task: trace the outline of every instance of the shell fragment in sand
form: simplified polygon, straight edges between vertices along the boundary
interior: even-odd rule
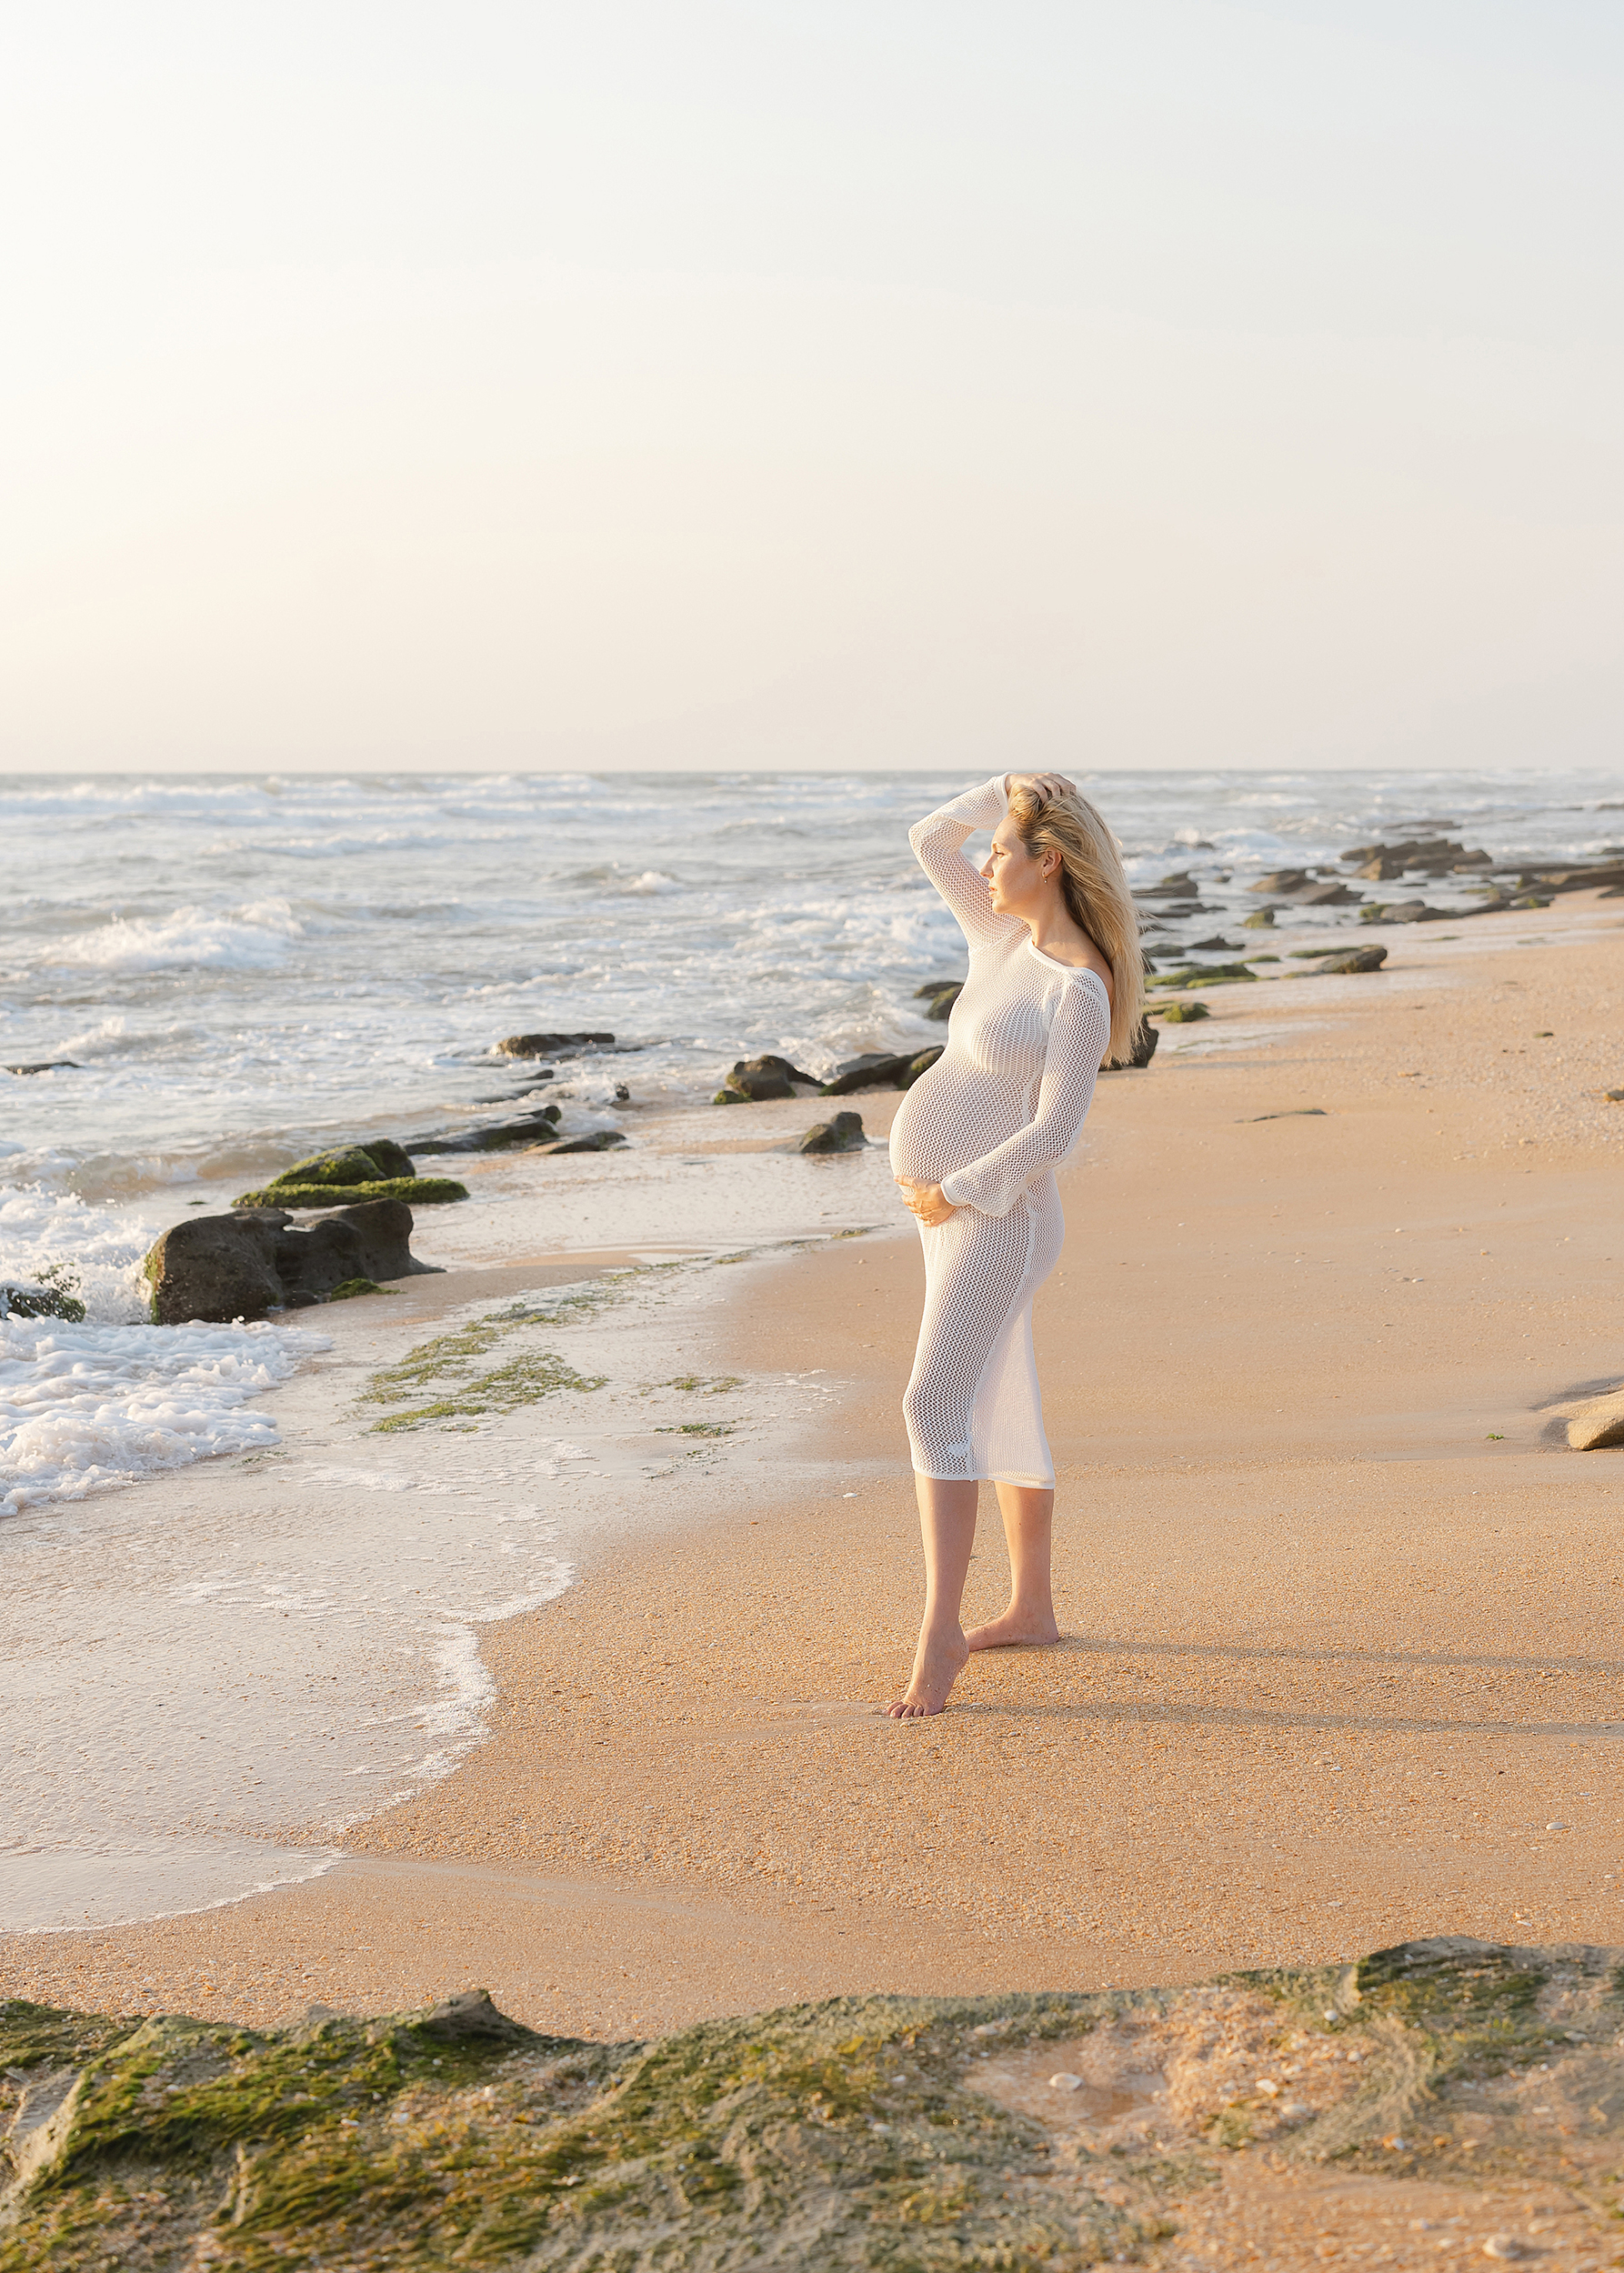
[[[1075,2074],[1063,2071],[1051,2076],[1048,2080],[1051,2088],[1068,2091],[1075,2091],[1082,2088],[1082,2078]]]

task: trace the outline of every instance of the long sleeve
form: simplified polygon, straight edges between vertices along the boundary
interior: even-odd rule
[[[1098,988],[1079,979],[1068,982],[1052,1021],[1035,1118],[992,1150],[942,1179],[942,1194],[954,1207],[969,1207],[987,1216],[1006,1215],[1035,1176],[1066,1159],[1079,1137],[1109,1038],[1109,1017]]]
[[[1007,809],[1002,774],[921,819],[909,829],[909,844],[919,863],[972,943],[1007,930],[1012,919],[993,913],[988,886],[977,869],[963,856],[961,847],[978,829],[996,829]]]

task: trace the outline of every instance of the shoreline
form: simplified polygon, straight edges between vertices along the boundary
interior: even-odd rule
[[[1108,1076],[1066,1179],[1068,1250],[1038,1304],[1037,1337],[1063,1504],[1061,1650],[977,1659],[944,1717],[899,1733],[871,1710],[911,1649],[917,1547],[896,1405],[911,1352],[919,1266],[912,1225],[749,1267],[753,1299],[708,1315],[706,1367],[840,1381],[788,1483],[745,1517],[741,1462],[710,1519],[585,1547],[582,1581],[553,1606],[485,1629],[483,1661],[496,1687],[490,1736],[443,1781],[356,1827],[329,1877],[199,1917],[0,1943],[8,1988],[49,2001],[280,2018],[310,1992],[355,2010],[404,2006],[480,1982],[532,2024],[594,2036],[850,1989],[1103,1987],[1338,1957],[1416,1934],[1457,1930],[1504,1940],[1619,1939],[1616,1854],[1616,1480],[1607,1456],[1552,1451],[1541,1409],[1624,1367],[1615,1270],[1589,1236],[1612,1202],[1607,1116],[1608,1024],[1594,1006],[1624,987],[1624,927],[1609,909],[1576,905],[1473,921],[1468,955],[1410,931],[1380,976],[1222,989],[1148,1074]],[[752,1147],[810,1118],[807,1102],[749,1109]],[[996,1592],[1002,1554],[984,1526],[971,1582],[978,1613]],[[893,1096],[857,1099],[876,1136]]]

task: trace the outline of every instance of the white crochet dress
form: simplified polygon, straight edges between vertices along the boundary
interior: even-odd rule
[[[1109,1036],[1109,997],[1097,973],[1068,967],[1038,950],[1024,922],[994,913],[988,886],[959,849],[977,829],[996,828],[1007,811],[1002,776],[930,815],[909,830],[912,849],[964,930],[969,947],[969,976],[952,1010],[944,1056],[908,1090],[890,1133],[893,1173],[939,1185],[957,1212],[935,1229],[920,1226],[927,1282],[919,1343],[903,1406],[915,1469],[939,1479],[987,1478],[1041,1488],[1055,1479],[1043,1423],[1031,1329],[1033,1298],[1060,1254],[1065,1225],[1054,1172],[1079,1137]]]

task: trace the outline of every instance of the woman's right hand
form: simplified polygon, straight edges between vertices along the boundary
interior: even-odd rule
[[[1005,792],[1007,800],[1018,787],[1029,787],[1047,801],[1078,794],[1076,784],[1068,777],[1054,773],[1036,774],[1010,773],[1005,776]]]

